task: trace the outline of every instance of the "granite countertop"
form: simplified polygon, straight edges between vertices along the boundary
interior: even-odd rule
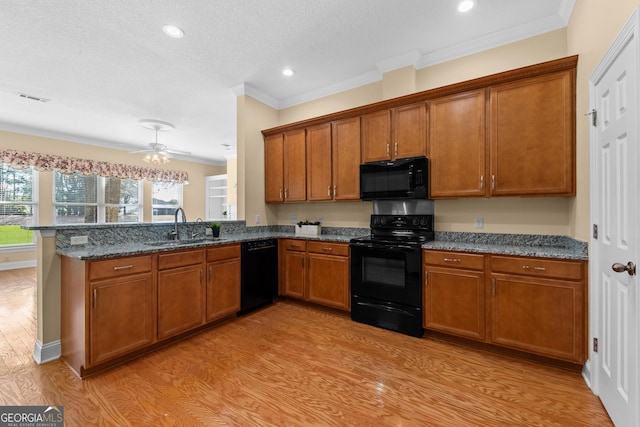
[[[181,249],[200,248],[276,238],[284,238],[344,243],[349,243],[351,239],[369,234],[369,229],[341,227],[323,227],[320,236],[295,235],[294,226],[245,227],[244,222],[228,223],[224,224],[220,238],[214,239],[210,236],[203,237],[206,226],[203,222],[184,224],[183,239],[175,243],[167,238],[167,231],[173,230],[173,224],[144,224],[90,227],[56,227],[57,251],[59,255],[85,260],[90,260],[164,252]],[[565,236],[458,232],[449,232],[435,231],[435,241],[426,242],[422,245],[423,249],[550,258],[573,260],[588,260],[588,243]],[[75,235],[88,235],[88,245],[71,245],[70,240]],[[184,239],[185,236],[201,236],[195,239]]]
[[[179,240],[175,244],[171,241],[132,242],[119,244],[99,245],[87,245],[58,248],[56,252],[60,255],[85,260],[90,260],[110,258],[122,256],[130,256],[184,249],[210,247],[222,245],[275,238],[285,238],[332,242],[347,243],[355,236],[345,235],[338,235],[302,236],[284,232],[262,232],[258,233],[225,234],[215,239],[208,235],[205,239]]]
[[[587,243],[564,236],[518,235],[487,234],[479,233],[456,233],[436,232],[436,240],[422,244],[422,249],[427,249],[492,254],[537,257],[573,260],[588,260],[588,248]]]

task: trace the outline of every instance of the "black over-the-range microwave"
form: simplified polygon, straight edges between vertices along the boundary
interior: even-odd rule
[[[394,161],[383,161],[360,164],[360,195],[362,200],[418,199],[428,199],[428,159],[424,157],[414,157],[412,158],[398,159]]]

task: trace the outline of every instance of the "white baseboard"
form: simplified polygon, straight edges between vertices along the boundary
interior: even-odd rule
[[[34,260],[28,260],[26,261],[10,262],[4,263],[0,263],[0,270],[8,270],[26,268],[32,267],[36,267],[38,261]]]
[[[594,391],[592,386],[591,375],[591,361],[587,360],[585,364],[583,366],[582,372],[582,376],[585,381],[587,385],[592,391],[593,392]]]
[[[34,352],[33,357],[35,361],[39,364],[43,364],[60,358],[61,354],[61,341],[57,340],[43,345],[39,340],[36,340],[34,347]]]

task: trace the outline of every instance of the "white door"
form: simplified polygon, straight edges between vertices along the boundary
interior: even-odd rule
[[[638,263],[640,244],[638,232],[640,187],[638,169],[640,165],[638,131],[639,112],[638,107],[638,32],[636,12],[594,73],[591,79],[590,102],[594,110],[595,124],[591,133],[591,213],[595,229],[591,242],[592,253],[591,272],[591,332],[598,341],[598,349],[591,352],[593,368],[592,386],[601,399],[615,426],[639,426],[638,408],[640,400],[638,390],[639,295],[638,280],[634,265]]]

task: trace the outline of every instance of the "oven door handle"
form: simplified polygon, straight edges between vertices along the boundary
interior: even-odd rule
[[[374,249],[387,251],[398,252],[415,252],[420,250],[422,246],[416,246],[394,245],[391,246],[375,244],[357,243],[351,243],[351,246],[359,248]]]
[[[378,304],[366,302],[358,302],[355,304],[362,306],[378,309],[382,309],[389,312],[394,312],[413,316],[413,314],[405,310],[400,309],[395,307],[391,307],[383,304]]]

